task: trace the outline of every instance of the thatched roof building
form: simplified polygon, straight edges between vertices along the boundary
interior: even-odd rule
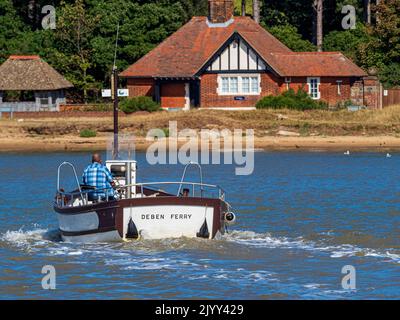
[[[0,67],[0,91],[48,91],[64,89],[73,87],[73,85],[48,64],[38,56],[14,56],[9,57]]]
[[[55,111],[59,110],[59,105],[65,102],[65,95],[64,90],[74,86],[54,69],[37,55],[29,56],[21,56],[13,55],[0,66],[0,109],[4,110],[9,109],[13,111]],[[7,93],[11,91],[26,92],[30,92],[31,101],[6,101]]]

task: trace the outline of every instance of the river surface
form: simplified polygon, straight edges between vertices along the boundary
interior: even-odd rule
[[[142,240],[138,242],[97,244],[74,244],[61,242],[56,217],[51,207],[56,187],[56,172],[58,164],[63,161],[72,161],[80,174],[91,156],[86,153],[0,154],[0,299],[123,299],[127,298],[206,299],[400,299],[400,153],[388,158],[382,153],[356,153],[346,156],[342,153],[297,153],[287,152],[267,153],[255,153],[255,172],[249,176],[236,176],[233,165],[207,165],[203,167],[205,182],[219,184],[227,191],[227,198],[237,214],[238,221],[221,240],[186,239]],[[165,166],[149,166],[144,154],[136,154],[139,165],[138,181],[142,182],[172,180],[179,180],[183,167],[175,165]],[[56,268],[56,290],[42,289],[42,268],[47,264]],[[355,269],[356,289],[342,288],[342,267],[352,265]]]

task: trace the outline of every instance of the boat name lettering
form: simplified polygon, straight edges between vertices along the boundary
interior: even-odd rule
[[[192,215],[192,214],[149,214],[142,214],[141,217],[142,220],[164,220],[167,218],[169,218],[171,220],[186,220],[191,219]]]

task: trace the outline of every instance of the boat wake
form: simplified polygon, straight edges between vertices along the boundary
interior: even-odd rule
[[[59,234],[58,230],[53,230],[49,231],[48,229],[43,229],[39,227],[34,228],[36,229],[30,230],[25,230],[22,228],[16,231],[7,231],[0,236],[0,241],[7,243],[12,244],[18,247],[29,247],[30,245],[35,246],[45,245],[51,242],[58,242],[62,240]]]
[[[109,249],[120,255],[128,255],[133,251],[148,254],[173,250],[190,249],[196,250],[197,249],[213,251],[218,250],[225,251],[226,247],[235,244],[248,247],[261,248],[300,250],[312,252],[318,252],[329,255],[332,258],[337,258],[357,256],[358,257],[371,257],[383,259],[400,264],[400,254],[398,249],[391,248],[383,249],[377,249],[367,248],[349,244],[331,245],[322,241],[316,241],[304,239],[303,237],[292,238],[288,237],[276,237],[269,233],[258,233],[251,231],[232,230],[229,234],[224,235],[221,240],[212,240],[181,238],[177,239],[150,240],[142,239],[138,241],[126,243],[103,243],[85,244],[61,242],[61,238],[58,230],[49,230],[38,227],[32,230],[26,230],[20,229],[16,231],[8,231],[0,235],[0,242],[2,247],[8,247],[12,246],[29,251],[41,250],[45,248],[49,249],[52,255],[80,255],[88,252],[104,254],[104,249]]]
[[[399,263],[400,263],[400,254],[398,249],[391,248],[380,250],[369,248],[365,248],[349,244],[331,245],[322,242],[307,240],[302,237],[293,238],[283,237],[275,237],[268,233],[263,233],[263,234],[250,231],[244,231],[234,230],[224,237],[225,241],[234,242],[243,245],[255,247],[292,249],[296,249],[317,252],[321,252],[329,254],[331,258],[338,258],[355,256],[362,257],[371,257],[382,258]]]

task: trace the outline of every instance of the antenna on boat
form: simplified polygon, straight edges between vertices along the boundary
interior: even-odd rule
[[[113,109],[114,127],[113,133],[114,135],[113,150],[112,157],[113,155],[113,160],[115,160],[119,158],[119,154],[118,127],[118,111],[119,111],[118,107],[119,103],[118,94],[118,75],[116,63],[118,45],[119,31],[120,23],[119,25],[119,21],[117,27],[117,32],[115,45],[115,49],[113,67],[111,80],[112,84],[113,100]]]

